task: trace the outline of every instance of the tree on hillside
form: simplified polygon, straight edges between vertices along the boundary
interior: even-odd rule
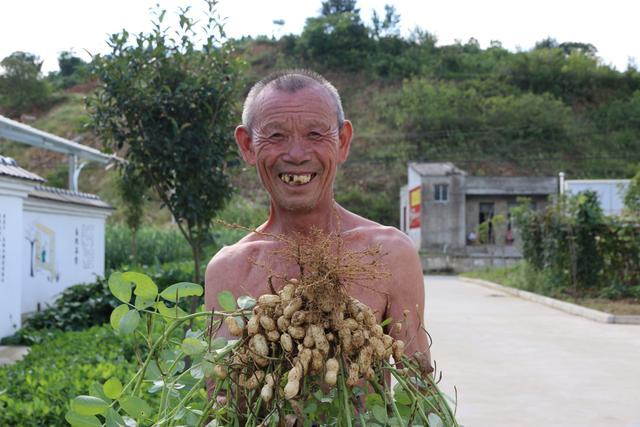
[[[321,16],[307,19],[305,26],[298,43],[298,50],[305,59],[330,68],[353,71],[362,69],[366,65],[368,56],[373,45],[369,34],[369,30],[363,23],[359,14],[359,9],[355,8],[356,0],[330,0],[323,3]]]
[[[61,76],[70,76],[77,72],[81,69],[86,67],[86,63],[79,57],[75,55],[72,51],[64,51],[59,54],[58,58],[58,62]]]
[[[327,0],[322,2],[321,15],[326,16],[337,15],[345,13],[352,13],[359,16],[359,11],[356,7],[357,0]]]
[[[73,51],[64,51],[59,54],[58,58],[59,72],[53,77],[59,87],[65,89],[82,83],[88,79],[89,75],[88,64],[81,58],[75,55]]]
[[[385,15],[382,19],[374,9],[372,16],[372,31],[374,38],[389,37],[399,37],[400,33],[399,25],[400,21],[400,16],[396,11],[394,6],[386,4],[384,7],[385,9]]]
[[[112,49],[108,56],[94,58],[94,71],[102,82],[96,94],[89,102],[94,127],[112,149],[122,151],[132,170],[141,176],[147,186],[154,189],[163,203],[171,212],[179,228],[191,247],[195,266],[195,282],[201,282],[200,266],[205,242],[210,238],[210,227],[213,219],[231,195],[232,190],[227,173],[227,161],[234,156],[233,127],[236,121],[235,101],[239,77],[239,61],[233,57],[231,45],[223,42],[223,29],[216,16],[214,0],[208,0],[209,12],[204,28],[204,42],[199,48],[192,39],[198,36],[195,30],[196,22],[188,16],[188,8],[181,10],[179,16],[180,28],[174,37],[169,36],[169,29],[163,27],[164,11],[159,11],[152,33],[136,35],[130,44],[128,31],[112,35],[108,42]]]
[[[0,66],[2,70],[0,74],[0,109],[4,110],[6,114],[12,117],[17,117],[34,109],[46,105],[50,100],[51,90],[48,84],[41,77],[41,72],[42,62],[38,56],[34,54],[25,52],[17,51],[6,57],[0,62]]]

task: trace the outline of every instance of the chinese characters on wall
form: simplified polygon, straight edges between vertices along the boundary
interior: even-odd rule
[[[6,244],[6,233],[7,213],[0,213],[0,282],[5,283],[6,265],[6,255],[7,251]]]
[[[83,269],[90,269],[94,267],[95,263],[95,256],[94,249],[95,245],[94,228],[95,228],[93,224],[82,224],[80,239],[81,243],[82,251],[82,265]],[[76,256],[77,258],[77,251]]]

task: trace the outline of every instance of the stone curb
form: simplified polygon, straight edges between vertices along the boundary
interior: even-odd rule
[[[457,276],[463,281],[480,285],[492,289],[516,296],[520,298],[548,306],[568,313],[586,318],[595,321],[603,323],[620,324],[640,324],[640,315],[616,315],[584,307],[571,303],[540,295],[530,292],[505,286],[492,282],[480,279]]]

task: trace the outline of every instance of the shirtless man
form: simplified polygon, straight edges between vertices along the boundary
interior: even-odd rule
[[[338,224],[346,249],[357,250],[379,244],[386,255],[382,260],[391,274],[390,278],[376,280],[363,286],[350,286],[349,295],[372,307],[379,322],[390,317],[396,322],[405,319],[401,332],[392,327],[391,335],[407,343],[406,354],[420,352],[423,364],[429,371],[430,363],[427,336],[423,329],[424,293],[422,269],[417,253],[408,237],[395,228],[383,226],[348,211],[337,204],[333,195],[333,185],[338,165],[346,162],[353,133],[352,123],[345,119],[339,95],[334,87],[320,75],[306,71],[294,71],[274,74],[257,83],[250,92],[244,105],[242,124],[236,128],[235,137],[244,161],[257,169],[261,181],[271,198],[270,212],[267,221],[258,228],[259,232],[288,235],[308,232],[312,226],[327,232],[336,231]],[[300,277],[297,265],[273,264],[273,253],[282,243],[253,231],[236,244],[222,248],[209,263],[205,277],[205,302],[208,309],[219,309],[216,296],[222,290],[230,290],[235,296],[248,295],[256,297],[270,292],[267,283],[267,272],[253,265],[250,259],[264,265],[270,265],[283,277]],[[276,291],[284,285],[283,281],[273,280]]]

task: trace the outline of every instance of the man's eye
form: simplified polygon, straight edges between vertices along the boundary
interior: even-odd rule
[[[308,135],[311,139],[317,139],[321,137],[322,135],[320,133],[316,132],[309,132]]]
[[[284,134],[280,133],[274,133],[270,135],[270,139],[282,139],[284,138]]]

